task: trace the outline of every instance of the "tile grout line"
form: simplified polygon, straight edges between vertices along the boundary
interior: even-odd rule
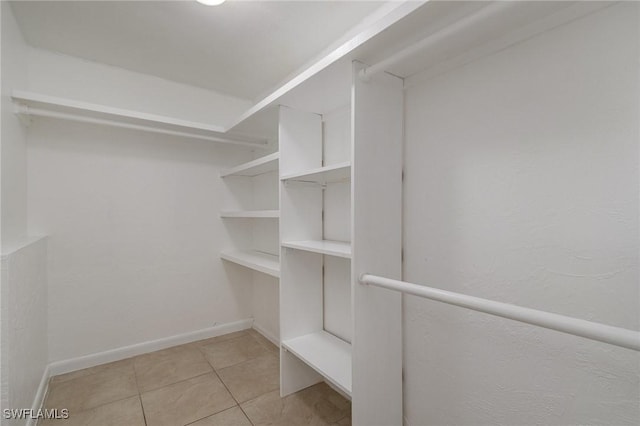
[[[211,369],[211,371],[190,377],[152,389],[142,390],[139,383],[137,370],[135,366],[135,359],[148,354],[141,354],[113,362],[119,362],[127,360],[131,361],[136,389],[137,393],[131,395],[106,402],[77,411],[77,413],[81,413],[92,410],[137,396],[141,407],[145,426],[147,426],[147,422],[145,408],[142,399],[143,394],[156,391],[182,382],[213,373],[220,381],[238,407],[252,426],[254,424],[242,407],[240,403],[230,390],[227,385],[220,376],[217,369],[213,366],[206,355],[204,348],[210,345],[201,345],[197,343],[207,339],[188,343],[171,347],[148,353],[149,354],[165,350],[183,346],[195,346],[199,353],[205,360]],[[229,342],[247,336],[251,336],[252,340],[270,352],[259,357],[253,358],[228,366],[222,367],[221,369],[232,367],[265,356],[273,356],[270,346],[268,346],[248,330],[243,330],[241,334],[232,338],[210,343],[211,344]],[[103,370],[94,372],[54,383],[55,385],[92,376],[103,373]],[[52,391],[50,385],[44,398],[45,404]],[[203,419],[230,409],[234,407],[230,407],[216,413],[203,417]],[[248,402],[258,398],[265,394],[262,394],[243,402]],[[188,424],[196,422],[202,419],[198,419]],[[99,365],[89,368],[101,367]],[[126,374],[125,370],[120,374]],[[48,383],[51,384],[52,377]],[[101,364],[107,365],[112,363]]]
[[[252,426],[254,425],[253,421],[251,420],[242,407],[240,403],[236,397],[233,394],[226,384],[219,375],[216,369],[214,367],[214,372],[220,381],[236,403],[236,406],[240,409]]]
[[[141,408],[143,417],[143,419],[145,426],[148,426],[147,422],[146,415],[143,403],[142,402],[141,394],[138,394],[138,398],[140,403]]]
[[[132,361],[132,367],[134,371],[134,377],[136,384],[136,388],[138,392],[138,397],[140,404],[143,416],[143,419],[145,426],[148,426],[146,417],[145,408],[142,400],[142,396],[138,380],[138,375],[137,371],[135,367],[135,361],[136,360]]]

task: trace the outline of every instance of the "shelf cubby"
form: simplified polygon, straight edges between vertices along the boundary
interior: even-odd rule
[[[340,339],[324,331],[319,331],[288,340],[282,342],[282,347],[289,351],[312,368],[346,395],[351,396],[351,383],[352,379],[351,366],[351,345]]]

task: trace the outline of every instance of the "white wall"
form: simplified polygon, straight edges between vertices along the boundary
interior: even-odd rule
[[[27,182],[26,167],[27,163],[26,144],[26,132],[13,112],[13,106],[10,98],[13,88],[25,89],[27,85],[27,48],[8,3],[2,1],[2,19],[1,50],[2,54],[1,87],[1,189],[2,209],[1,214],[2,236],[2,242],[4,246],[20,243],[27,233],[26,217],[27,207]]]
[[[220,170],[249,158],[249,151],[203,142],[52,120],[40,120],[31,126],[29,136],[29,223],[32,228],[50,236],[49,287],[49,327],[50,361],[57,361],[201,329],[250,317],[250,285],[244,280],[229,280],[234,271],[219,260],[219,249],[229,245],[229,236],[218,215],[227,189],[219,177]]]
[[[10,96],[11,89],[27,87],[27,47],[23,40],[8,3],[0,2],[1,26],[1,77],[2,82],[0,112],[0,152],[1,208],[0,223],[1,239],[0,312],[0,409],[11,408],[29,408],[38,403],[36,396],[47,362],[47,299],[46,276],[46,240],[27,237],[27,157],[26,132],[13,112]],[[2,418],[1,425],[25,423],[18,420],[9,421]]]
[[[47,291],[46,268],[47,243],[45,238],[32,238],[22,246],[4,253],[1,258],[2,290],[1,298],[2,326],[2,366],[2,408],[16,409],[37,407],[40,402],[36,398],[47,364]],[[25,424],[20,420],[7,420],[3,418],[0,422],[3,425]]]
[[[60,361],[199,330],[251,317],[251,276],[222,262],[218,254],[234,237],[219,219],[219,213],[230,196],[229,189],[219,177],[220,170],[251,159],[253,155],[249,150],[215,143],[49,119],[35,119],[29,128],[28,171],[29,228],[35,232],[49,235],[49,362]],[[37,92],[195,120],[221,125],[246,107],[248,103],[212,92],[40,50],[31,50],[29,57],[29,89]]]
[[[638,119],[640,111],[638,4],[623,2],[407,90],[406,97],[406,167],[404,219],[404,280],[636,330],[640,329],[638,256],[639,248]],[[449,424],[638,424],[640,420],[640,363],[635,352],[411,297],[405,298],[405,414],[408,425]]]
[[[250,101],[220,94],[212,91],[191,86],[140,73],[130,71],[44,50],[32,48],[29,51],[29,88],[34,92],[112,106],[207,123],[215,125],[226,125],[251,106]]]

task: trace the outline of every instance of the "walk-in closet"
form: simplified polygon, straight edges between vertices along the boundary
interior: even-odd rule
[[[52,1],[1,1],[1,138],[0,425],[41,426],[280,426],[583,425],[638,425],[640,416],[640,5],[634,1],[278,1],[240,0],[129,1]]]

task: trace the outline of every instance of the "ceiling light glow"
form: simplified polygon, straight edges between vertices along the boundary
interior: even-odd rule
[[[199,3],[209,6],[216,6],[221,4],[225,2],[225,0],[195,0]]]

